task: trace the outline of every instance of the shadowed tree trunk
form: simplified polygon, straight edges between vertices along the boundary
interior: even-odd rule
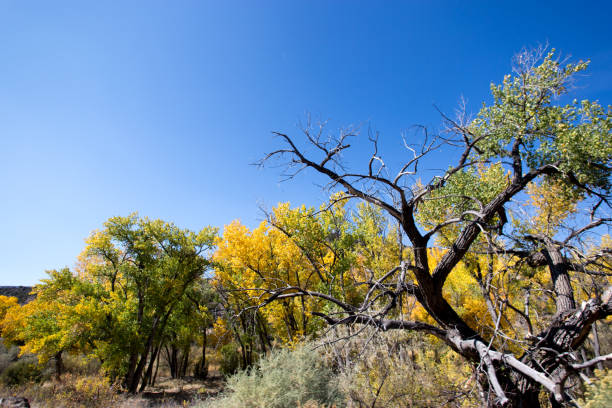
[[[59,382],[61,379],[61,375],[62,375],[64,371],[64,367],[62,355],[62,350],[55,355],[55,370],[56,378]]]

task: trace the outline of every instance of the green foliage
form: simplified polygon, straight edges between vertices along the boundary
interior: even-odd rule
[[[37,355],[40,363],[44,364],[61,351],[87,348],[86,342],[88,338],[88,326],[79,322],[79,316],[75,312],[79,297],[78,288],[79,290],[78,280],[67,267],[57,271],[47,271],[49,279],[42,280],[41,284],[35,286],[33,291],[37,296],[33,301],[21,306],[16,306],[7,310],[5,318],[0,323],[4,336],[9,342],[22,344],[21,353],[33,353]]]
[[[338,389],[333,372],[326,365],[320,354],[311,349],[309,345],[303,345],[293,350],[285,350],[277,351],[259,361],[257,365],[248,370],[240,372],[228,379],[227,386],[227,392],[222,398],[204,403],[200,408],[240,407],[245,408],[293,408],[314,402],[323,405],[340,407],[344,405],[342,396]]]
[[[19,385],[34,382],[41,382],[44,378],[42,369],[39,365],[35,357],[31,357],[29,358],[23,358],[10,364],[2,373],[0,376],[0,382],[6,385],[11,386]]]
[[[453,225],[454,236],[463,222],[476,219],[484,204],[489,202],[508,185],[508,176],[501,164],[488,166],[480,166],[476,168],[469,168],[455,173],[446,181],[442,187],[431,192],[418,207],[416,215],[416,220],[428,230],[445,221],[451,219],[458,220]]]
[[[556,59],[553,50],[540,61],[538,53],[526,52],[517,57],[516,75],[507,75],[500,85],[491,84],[491,91],[495,102],[483,107],[470,127],[470,132],[479,149],[481,159],[511,158],[513,148],[519,149],[521,157],[529,170],[549,164],[557,167],[562,173],[571,174],[581,183],[596,189],[610,190],[610,179],[612,151],[612,107],[606,109],[595,102],[584,100],[580,102],[575,100],[568,104],[560,105],[552,103],[560,96],[567,93],[576,74],[587,69],[588,62],[563,65]]]
[[[181,320],[178,316],[183,312],[191,312],[192,308],[184,306],[188,301],[186,294],[195,290],[209,264],[206,256],[213,245],[216,229],[209,227],[203,229],[198,233],[178,228],[173,224],[158,220],[152,220],[132,214],[128,217],[113,217],[106,222],[104,230],[93,233],[81,258],[81,275],[87,288],[82,299],[82,308],[86,315],[94,316],[92,330],[95,336],[95,353],[103,362],[103,367],[114,377],[125,376],[130,389],[134,391],[143,372],[144,364],[153,348],[164,339],[175,339],[182,336],[175,332],[182,327],[174,323]],[[203,323],[199,317],[192,323]],[[139,369],[134,372],[135,360]]]
[[[220,370],[223,375],[228,376],[236,373],[240,367],[240,355],[234,343],[230,343],[225,345],[221,347],[220,352],[221,358],[219,363],[220,365]]]

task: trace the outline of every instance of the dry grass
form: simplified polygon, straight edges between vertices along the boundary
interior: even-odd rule
[[[117,387],[112,385],[104,377],[97,375],[75,376],[71,374],[67,374],[63,377],[61,382],[55,381],[48,381],[42,384],[31,383],[13,386],[1,386],[0,391],[1,395],[24,397],[28,399],[33,407],[48,408],[46,407],[69,408],[85,407],[92,408],[99,408],[115,406],[115,404],[120,398]]]
[[[190,407],[205,399],[216,395],[221,391],[224,384],[222,377],[219,373],[213,372],[207,380],[183,379],[161,379],[155,387],[149,387],[143,393],[136,395],[123,394],[117,385],[110,384],[106,378],[100,375],[83,375],[67,374],[63,376],[61,382],[54,380],[41,384],[31,383],[12,387],[0,386],[0,395],[26,397],[30,402],[32,407],[43,408],[106,408],[110,407],[125,408],[169,408]]]

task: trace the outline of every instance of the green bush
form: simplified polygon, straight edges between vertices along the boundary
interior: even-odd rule
[[[240,355],[236,348],[234,344],[230,343],[230,344],[225,345],[220,349],[221,359],[220,364],[220,368],[221,373],[227,376],[231,375],[237,372],[240,366]]]
[[[326,366],[321,355],[307,345],[293,350],[283,350],[275,352],[262,359],[252,368],[238,373],[228,379],[225,395],[215,400],[205,402],[199,408],[241,407],[250,408],[292,408],[300,406],[334,406],[339,407],[344,405],[344,398],[338,390],[335,377],[330,368]]]
[[[24,358],[12,363],[4,370],[0,376],[0,382],[9,386],[19,385],[32,382],[39,382],[43,380],[43,373],[37,362],[35,357],[31,358]]]
[[[5,346],[3,339],[0,339],[0,374],[10,365],[14,362],[18,360],[19,350],[19,346]]]

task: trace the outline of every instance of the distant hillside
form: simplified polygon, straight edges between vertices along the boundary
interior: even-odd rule
[[[32,287],[30,286],[0,286],[0,295],[11,297],[16,297],[21,305],[28,303],[33,300],[34,300],[36,296],[30,294]]]

